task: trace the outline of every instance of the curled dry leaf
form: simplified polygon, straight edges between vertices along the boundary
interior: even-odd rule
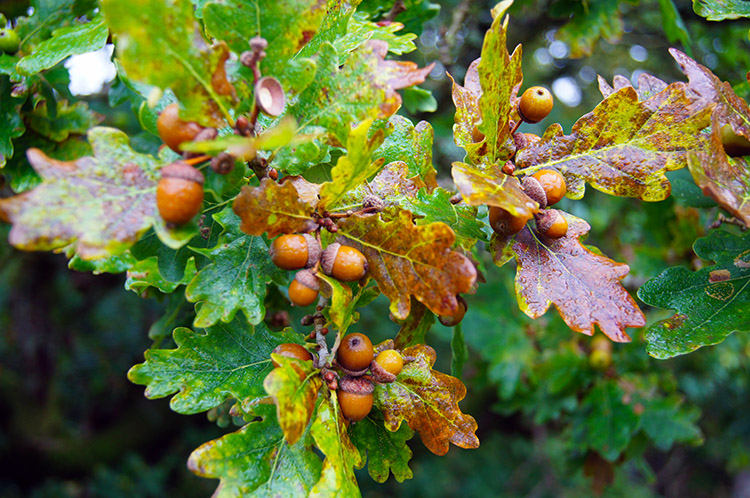
[[[494,238],[492,250],[502,262],[513,256],[517,261],[516,293],[521,310],[532,318],[538,318],[546,312],[552,303],[556,306],[567,325],[573,330],[593,336],[595,323],[614,342],[629,342],[630,338],[624,331],[624,327],[639,327],[645,325],[645,317],[633,299],[619,282],[629,271],[628,265],[612,261],[587,249],[578,239],[591,229],[585,221],[560,211],[568,222],[568,232],[563,238],[549,239],[531,231],[528,226],[516,235],[504,239]]]
[[[381,292],[391,300],[390,311],[398,318],[406,318],[411,310],[411,295],[423,303],[433,312],[444,315],[454,314],[458,306],[456,295],[470,291],[476,280],[477,271],[471,261],[461,254],[451,249],[456,238],[451,228],[443,223],[433,223],[415,227],[410,211],[400,210],[375,215],[353,216],[342,221],[339,225],[340,233],[356,244],[366,257],[369,265],[369,275],[375,279]]]
[[[466,396],[466,388],[457,378],[432,370],[436,357],[435,351],[429,346],[421,344],[406,348],[402,353],[407,362],[394,383],[377,385],[374,393],[377,407],[384,413],[386,429],[397,431],[404,420],[411,429],[417,432],[427,448],[437,455],[444,455],[448,451],[450,443],[463,448],[478,448],[479,441],[475,434],[477,424],[473,417],[461,412],[457,404]]]
[[[264,178],[258,186],[244,186],[235,200],[233,206],[234,212],[242,219],[241,230],[250,235],[261,235],[267,232],[269,239],[283,233],[296,233],[312,231],[316,226],[312,219],[315,208],[309,196],[301,197],[293,181],[284,183],[280,185],[269,178]]]

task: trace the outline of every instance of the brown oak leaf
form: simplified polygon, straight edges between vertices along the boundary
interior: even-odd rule
[[[447,453],[450,443],[463,448],[478,448],[479,441],[475,434],[477,424],[474,418],[461,412],[458,403],[466,396],[466,388],[460,380],[432,369],[436,359],[436,353],[431,347],[421,344],[404,349],[402,353],[406,362],[396,381],[389,384],[377,384],[374,392],[375,402],[385,417],[385,427],[394,433],[404,420],[412,430],[417,431],[426,447],[435,454],[440,455]]]
[[[269,239],[281,233],[295,233],[311,231],[316,226],[312,218],[316,205],[307,191],[303,190],[303,197],[294,185],[300,183],[293,181],[286,182],[280,185],[269,178],[264,178],[258,186],[244,186],[232,205],[234,212],[242,219],[241,230],[250,235],[261,235],[267,232]]]
[[[521,184],[516,177],[503,173],[497,165],[487,168],[482,168],[460,162],[453,162],[452,174],[455,184],[467,204],[476,206],[485,205],[501,207],[516,216],[522,216],[529,218],[538,211],[539,205],[526,195],[521,188]]]
[[[623,331],[627,327],[642,327],[645,323],[645,317],[633,299],[619,282],[629,271],[628,265],[616,262],[590,251],[578,239],[587,234],[591,227],[585,221],[560,211],[568,222],[568,233],[560,239],[549,239],[526,227],[515,236],[501,240],[497,238],[492,248],[494,253],[502,253],[501,260],[505,260],[511,254],[516,257],[517,269],[515,286],[520,309],[532,318],[537,318],[544,314],[552,303],[558,309],[562,318],[572,330],[593,336],[595,323],[614,342],[629,342],[631,338]]]
[[[375,279],[381,292],[391,300],[390,310],[399,320],[409,316],[412,295],[436,314],[449,315],[454,314],[458,306],[456,295],[470,291],[476,280],[476,269],[470,260],[458,252],[451,250],[456,235],[448,225],[438,222],[416,226],[409,211],[397,211],[390,210],[376,215],[356,215],[339,222],[339,232],[363,252],[369,265],[369,275]]]

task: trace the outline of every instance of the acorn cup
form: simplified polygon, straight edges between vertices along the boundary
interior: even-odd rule
[[[273,117],[277,117],[283,112],[285,105],[285,98],[284,91],[278,80],[269,76],[267,76],[260,79],[255,86],[255,101],[260,111],[269,116]]]

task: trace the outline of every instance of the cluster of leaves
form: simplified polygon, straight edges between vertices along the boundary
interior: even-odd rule
[[[374,481],[411,478],[409,441],[416,432],[429,450],[442,456],[450,445],[477,448],[476,421],[457,407],[467,390],[459,379],[466,349],[460,326],[453,333],[453,377],[434,370],[436,352],[424,342],[435,315],[455,314],[458,294],[476,292],[483,244],[498,267],[516,259],[515,291],[520,309],[531,318],[542,317],[553,303],[568,328],[592,336],[596,325],[614,342],[629,342],[625,328],[643,326],[646,319],[621,282],[630,269],[581,242],[591,229],[587,222],[567,212],[568,234],[554,241],[541,237],[531,225],[511,237],[494,234],[484,221],[485,206],[495,206],[517,215],[529,215],[540,209],[522,190],[519,178],[545,168],[563,173],[571,200],[583,197],[586,183],[607,194],[657,202],[671,195],[666,172],[688,167],[700,189],[747,226],[750,221],[750,171],[744,158],[727,156],[721,132],[729,127],[734,136],[750,140],[750,108],[728,85],[681,52],[671,51],[689,81],[669,83],[643,73],[636,88],[624,78],[600,82],[603,102],[575,123],[569,135],[556,123],[538,141],[519,148],[511,130],[520,118],[516,109],[523,78],[520,45],[511,55],[506,48],[508,1],[495,6],[480,58],[470,65],[462,86],[454,82],[455,142],[467,152],[464,161],[453,163],[452,176],[462,201],[438,184],[432,157],[432,127],[395,114],[403,101],[398,91],[422,83],[432,68],[390,58],[413,50],[415,34],[403,34],[399,22],[374,22],[392,12],[380,1],[357,10],[357,2],[190,2],[103,0],[100,11],[90,2],[64,2],[53,12],[42,2],[16,25],[23,41],[19,54],[0,56],[3,123],[0,129],[1,164],[17,195],[0,200],[0,218],[13,224],[8,240],[19,249],[64,251],[72,269],[127,274],[126,289],[162,300],[168,310],[148,333],[157,342],[128,376],[152,398],[172,396],[171,408],[180,413],[226,413],[243,427],[196,450],[188,462],[193,473],[222,480],[215,496],[278,494],[289,496],[356,496],[359,492],[353,469],[366,465]],[[521,332],[491,337],[482,354],[500,354],[502,371],[497,374],[502,410],[527,412],[540,423],[556,420],[574,428],[571,448],[600,483],[623,455],[642,455],[644,439],[665,450],[675,442],[697,442],[696,414],[675,393],[656,390],[642,363],[634,375],[598,374],[588,365],[580,336],[531,362],[548,338],[534,340]],[[268,260],[268,240],[280,234],[318,230],[324,246],[335,241],[359,248],[368,259],[369,280],[347,285],[329,279],[323,314],[338,340],[359,319],[358,311],[383,294],[400,329],[394,341],[407,360],[395,383],[375,386],[375,410],[362,422],[349,426],[316,367],[292,359],[273,357],[282,366],[272,369],[270,352],[281,342],[304,343],[305,336],[289,328],[274,333],[265,321],[268,307],[277,307],[290,276]],[[694,273],[673,268],[642,287],[638,295],[648,304],[677,310],[677,314],[648,328],[649,353],[664,358],[720,341],[736,330],[747,330],[749,238],[720,231],[695,243],[696,254],[717,264]],[[182,119],[219,128],[219,139],[190,145],[192,151],[214,154],[228,149],[241,158],[230,175],[207,174],[204,210],[198,221],[174,228],[161,221],[154,200],[160,168],[180,157],[168,149],[157,151],[156,117],[171,102],[179,102]],[[110,104],[130,103],[145,132],[133,137],[113,128],[95,127],[98,118],[83,104],[71,103],[60,63],[69,56],[102,48],[111,34],[117,45],[117,79],[110,92]],[[261,117],[253,137],[232,134],[237,117],[255,111],[253,72],[237,61],[253,36],[263,36],[269,45],[260,70],[282,82],[288,104],[279,118]],[[244,159],[260,157],[279,171],[282,181],[255,178]],[[435,13],[433,3],[408,2],[404,23],[420,24]],[[336,233],[320,232],[320,219],[336,218]],[[358,210],[374,198],[380,203],[375,213]],[[605,3],[596,2],[588,14],[599,16]],[[568,25],[568,36],[591,44]],[[172,336],[176,349],[158,347]]]

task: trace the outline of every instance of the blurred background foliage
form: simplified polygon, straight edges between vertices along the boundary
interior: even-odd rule
[[[644,414],[657,437],[636,434],[617,466],[593,473],[601,476],[613,471],[604,496],[750,496],[750,371],[750,339],[736,334],[720,345],[662,362],[647,357],[641,331],[632,331],[633,343],[613,346],[613,365],[603,371],[590,366],[591,339],[570,331],[553,311],[533,322],[519,311],[513,295],[513,267],[495,268],[486,253],[477,252],[487,282],[471,297],[463,328],[470,355],[461,375],[469,393],[461,408],[478,419],[481,448],[468,451],[453,447],[445,458],[433,455],[414,439],[413,480],[375,484],[363,469],[358,476],[365,497],[405,496],[585,496],[593,493],[592,479],[584,475],[584,460],[594,469],[597,461],[581,449],[582,398],[612,379],[681,403],[684,428],[660,427],[653,411]],[[64,256],[18,252],[2,243],[0,255],[0,497],[203,497],[211,495],[216,483],[190,475],[184,464],[190,451],[202,442],[219,436],[232,421],[224,410],[188,417],[170,412],[167,401],[145,401],[140,387],[129,384],[125,374],[150,344],[148,330],[169,305],[167,299],[146,300],[123,290],[124,276],[94,275],[68,271]],[[565,129],[600,101],[596,74],[610,81],[617,74],[635,81],[642,70],[671,82],[681,76],[666,49],[672,45],[682,49],[733,85],[740,96],[750,96],[745,74],[750,67],[749,21],[708,22],[694,14],[690,3],[650,0],[518,1],[510,10],[509,48],[523,44],[524,87],[541,84],[552,88],[557,100],[551,116],[538,125],[523,125],[522,131],[541,134],[548,124],[559,121]],[[624,284],[632,291],[670,265],[702,266],[690,248],[696,238],[705,235],[718,214],[717,208],[697,209],[691,200],[695,187],[686,171],[674,173],[674,197],[654,204],[605,196],[589,188],[582,202],[565,201],[561,208],[587,220],[593,226],[588,242],[632,269]],[[470,62],[479,56],[483,36],[491,21],[492,1],[445,0],[437,4],[421,1],[397,18],[418,34],[418,51],[408,55],[421,64],[438,61],[425,86],[435,99],[416,93],[407,94],[404,115],[429,121],[435,129],[435,163],[445,183],[450,184],[449,165],[463,156],[452,140],[453,107],[446,70],[460,83]],[[117,81],[84,98],[110,124],[135,135],[141,129],[129,106],[109,108],[107,94]],[[389,320],[387,303],[382,297],[363,311],[359,327],[376,341],[392,337],[399,328]],[[427,336],[438,352],[437,370],[451,371],[451,330],[436,323]],[[574,29],[592,31],[591,55],[570,59],[571,52],[583,50],[561,41]],[[362,5],[377,18],[390,9],[391,1],[373,0]],[[25,2],[0,2],[0,9],[11,17],[27,10]],[[649,322],[669,316],[670,312],[647,310]],[[292,323],[299,323],[299,313],[292,312]]]

